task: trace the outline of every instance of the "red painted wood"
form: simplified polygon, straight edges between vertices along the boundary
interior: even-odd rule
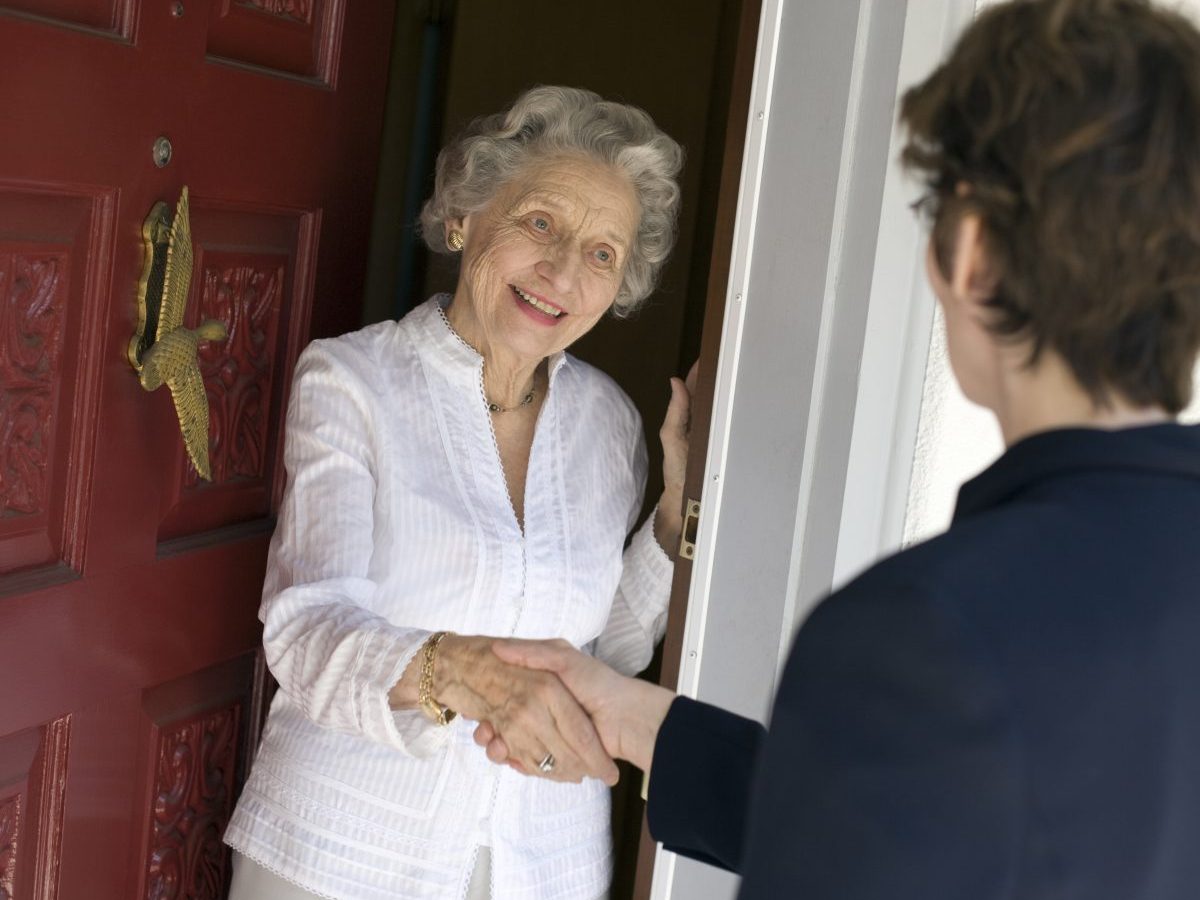
[[[335,0],[182,0],[181,4],[127,0],[6,0],[0,19],[0,95],[5,137],[0,143],[0,663],[0,897],[27,900],[84,897],[95,900],[156,896],[169,884],[191,897],[222,897],[228,868],[218,840],[242,775],[262,702],[256,613],[272,514],[282,490],[281,423],[294,359],[307,339],[351,329],[358,323],[393,5]],[[203,348],[202,366],[211,407],[215,483],[198,482],[188,470],[168,393],[144,393],[124,354],[136,324],[135,296],[142,258],[140,225],[157,199],[173,204],[185,184],[191,195],[196,255],[189,320],[208,315],[227,322],[229,339]],[[174,156],[165,169],[154,166],[150,149],[159,135],[172,141]]]
[[[71,27],[83,27],[126,37],[131,19],[135,0],[6,0],[4,7],[12,12],[39,17],[47,21]]]
[[[142,710],[151,725],[139,757],[146,782],[140,805],[154,810],[139,838],[146,857],[136,897],[217,896],[229,875],[227,854],[220,852],[219,838],[235,800],[235,785],[250,747],[246,740],[245,716],[252,703],[246,688],[254,669],[254,655],[248,655],[154,688],[142,696]]]
[[[68,423],[81,416],[94,393],[80,366],[81,346],[94,339],[100,316],[95,304],[88,304],[88,286],[95,283],[98,262],[105,249],[91,234],[96,223],[106,217],[112,197],[101,192],[88,194],[0,183],[0,386],[0,568],[0,572],[63,560],[78,565],[78,504],[86,489],[77,461],[88,452],[95,438],[86,432],[72,432]]]
[[[12,896],[15,890],[14,886],[17,866],[17,857],[22,794],[14,791],[6,796],[0,798],[0,897],[7,898]]]
[[[66,766],[71,720],[65,716],[42,728],[29,729],[0,738],[0,898],[27,897],[37,900],[53,900],[59,885],[59,839],[64,803]]]
[[[240,63],[256,65],[275,71],[329,82],[335,73],[331,64],[337,57],[339,34],[335,26],[343,14],[344,0],[219,0],[212,4],[212,17],[207,49],[212,56]]]

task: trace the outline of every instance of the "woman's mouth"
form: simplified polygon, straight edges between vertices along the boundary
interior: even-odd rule
[[[565,311],[525,292],[514,285],[510,286],[516,295],[525,303],[542,313],[551,317],[558,318],[566,314]]]

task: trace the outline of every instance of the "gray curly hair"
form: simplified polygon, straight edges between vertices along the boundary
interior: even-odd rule
[[[680,192],[676,177],[683,163],[683,149],[657,127],[647,113],[631,105],[608,101],[588,90],[555,86],[538,86],[523,93],[508,111],[476,119],[437,156],[435,190],[420,214],[420,228],[426,243],[433,252],[449,253],[444,236],[444,222],[483,210],[496,193],[527,165],[540,159],[563,155],[580,155],[614,167],[628,178],[640,203],[640,221],[614,305],[615,315],[628,315],[648,297],[675,241]]]

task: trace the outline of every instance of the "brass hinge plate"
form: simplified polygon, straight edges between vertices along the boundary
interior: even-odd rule
[[[680,536],[679,557],[684,559],[693,560],[695,556],[695,542],[701,505],[699,501],[688,498]]]

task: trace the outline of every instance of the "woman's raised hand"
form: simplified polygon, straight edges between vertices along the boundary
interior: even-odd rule
[[[539,764],[551,753],[554,763],[552,770],[539,773],[556,781],[579,782],[584,777],[596,777],[611,785],[617,782],[618,772],[588,715],[555,673],[502,661],[493,651],[493,637],[447,635],[439,646],[434,673],[434,695],[440,703],[477,722],[488,722],[505,737],[508,757],[522,771],[539,772]]]
[[[678,546],[682,524],[682,510],[684,483],[690,441],[691,401],[695,388],[699,362],[693,364],[685,381],[674,376],[670,379],[672,394],[659,434],[663,449],[663,468],[664,490],[659,503],[655,524],[655,537],[666,552],[673,557]]]

